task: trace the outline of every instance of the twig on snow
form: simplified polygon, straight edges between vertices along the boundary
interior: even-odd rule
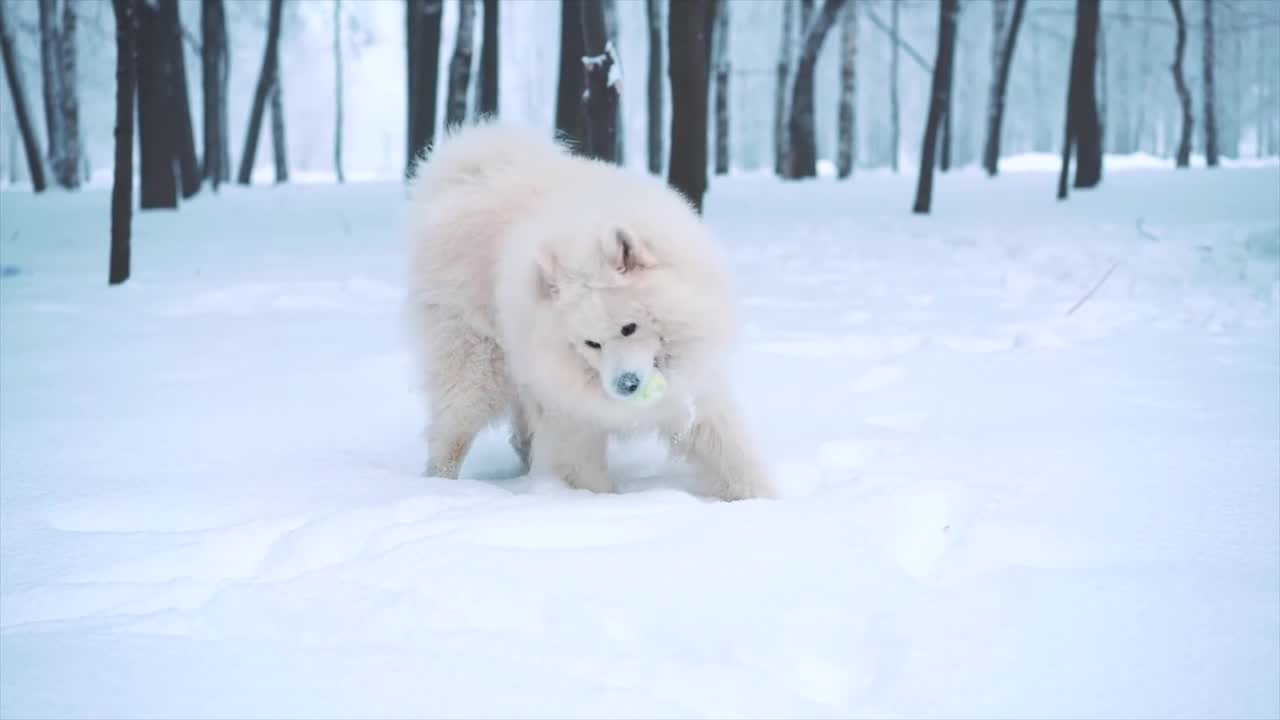
[[[1160,238],[1156,235],[1146,230],[1143,226],[1143,219],[1139,217],[1136,222],[1137,231],[1141,236],[1150,241],[1158,242]]]
[[[1070,316],[1086,302],[1097,292],[1118,266],[1121,261],[1115,260],[1094,286],[1079,300],[1067,311],[1066,316]]]

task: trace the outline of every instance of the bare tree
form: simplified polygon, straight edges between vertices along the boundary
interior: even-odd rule
[[[948,90],[942,110],[940,146],[938,157],[938,169],[942,172],[949,172],[951,167],[952,145],[952,134],[954,114],[953,110],[954,102],[954,82],[955,54],[953,49],[952,57],[946,68],[947,75],[945,80]],[[958,14],[960,10],[958,4],[957,11],[956,33],[958,33]]]
[[[4,1],[0,0],[0,50],[10,91],[10,95],[20,132],[34,191],[43,192],[47,186],[44,171],[44,166],[27,103],[25,92],[11,34],[4,13]]]
[[[718,0],[683,0],[669,5],[668,22],[669,73],[672,94],[671,143],[668,171],[668,183],[683,194],[697,212],[701,213],[707,185],[707,100],[709,79],[710,39]]]
[[[1203,0],[1203,61],[1202,78],[1204,98],[1204,122],[1206,165],[1211,168],[1219,165],[1218,132],[1215,108],[1215,92],[1216,88],[1214,78],[1215,46],[1215,38],[1213,18],[1214,10],[1213,0]]]
[[[129,278],[131,271],[131,246],[134,97],[136,73],[135,13],[137,0],[113,0],[116,28],[116,108],[114,150],[114,170],[111,206],[109,266],[109,285],[121,284]]]
[[[791,74],[791,62],[794,54],[793,45],[794,28],[797,6],[794,2],[786,1],[780,6],[783,16],[781,44],[777,66],[774,117],[775,174],[785,177],[789,144],[787,134],[787,103]]]
[[[1003,10],[1006,0],[995,0],[994,8],[999,8],[993,14],[993,77],[988,107],[988,122],[983,161],[988,176],[995,176],[998,172],[1002,125],[1007,87],[1018,31],[1025,12],[1026,0],[1015,0],[1012,20],[1005,27]]]
[[[788,125],[789,143],[787,178],[796,179],[816,176],[816,162],[817,158],[814,110],[814,73],[817,59],[826,36],[847,0],[825,0],[821,9],[809,25],[802,42],[792,92]]]
[[[81,181],[80,172],[81,158],[78,95],[76,81],[76,34],[77,16],[75,3],[70,0],[40,0],[39,7],[40,41],[48,148],[48,160],[55,184],[67,189],[78,189]]]
[[[343,59],[341,33],[342,19],[341,0],[334,0],[334,45],[335,67],[335,123],[334,146],[334,163],[337,183],[345,183],[342,160],[343,134]]]
[[[434,143],[436,124],[443,8],[443,0],[406,0],[407,81],[407,132],[405,177],[411,176],[418,157]]]
[[[1095,87],[1098,31],[1100,22],[1100,0],[1077,0],[1075,32],[1066,106],[1066,115],[1062,161],[1057,198],[1067,198],[1067,180],[1073,148],[1077,154],[1074,188],[1087,188],[1096,186],[1101,181],[1102,167],[1102,142]]]
[[[723,176],[729,171],[730,161],[730,140],[729,89],[731,70],[729,55],[730,2],[724,2],[718,5],[713,40],[715,55],[714,65],[716,78],[715,105],[716,120],[715,127],[715,173]]]
[[[891,127],[891,166],[895,174],[899,170],[900,136],[900,128],[899,77],[899,44],[897,40],[900,31],[899,14],[900,4],[896,1],[891,3],[891,31],[893,38],[891,45],[890,74],[890,105]]]
[[[499,111],[499,0],[484,0],[483,11],[482,41],[480,65],[479,113],[486,116],[497,116]]]
[[[266,45],[251,108],[245,144],[238,173],[237,182],[243,185],[250,184],[263,115],[277,76],[278,68],[278,50],[283,4],[283,0],[270,0]]]
[[[139,150],[140,188],[140,209],[174,208],[178,206],[179,187],[178,164],[179,145],[178,128],[173,116],[173,34],[163,18],[158,5],[140,0],[134,6],[136,29],[136,54],[137,131]]]
[[[1148,2],[1143,4],[1144,17],[1141,26],[1141,36],[1137,68],[1139,74],[1135,116],[1132,126],[1132,139],[1130,145],[1135,151],[1141,151],[1146,134],[1146,100],[1148,92],[1150,72],[1149,62],[1150,46],[1150,28],[1152,24],[1152,10],[1154,3]]]
[[[932,86],[929,109],[922,144],[921,161],[913,213],[925,214],[930,213],[936,149],[939,131],[951,89],[951,66],[954,60],[956,29],[959,10],[958,0],[940,0],[939,9],[937,53],[933,68]]]
[[[190,108],[183,44],[183,33],[178,6],[178,0],[159,0],[160,21],[168,38],[164,47],[169,57],[167,79],[169,87],[167,92],[169,121],[174,124],[174,131],[176,138],[176,152],[182,197],[189,198],[200,189],[202,174],[196,156],[194,132]]]
[[[449,72],[445,124],[446,129],[466,122],[467,96],[470,84],[472,59],[475,9],[475,0],[458,0],[459,10],[455,49],[449,65]]]
[[[556,135],[576,150],[581,148],[583,141],[582,94],[584,87],[581,59],[584,55],[582,24],[583,0],[561,0],[560,47],[556,111],[555,118]]]
[[[221,183],[229,179],[227,127],[225,123],[226,117],[228,66],[227,36],[224,0],[201,0],[202,41],[201,45],[203,120],[203,177],[211,182],[215,191]]]
[[[647,89],[648,168],[652,174],[661,174],[663,169],[663,134],[662,130],[663,112],[663,74],[662,61],[663,45],[660,0],[646,0],[646,12],[648,24],[649,47]]]
[[[838,131],[836,161],[838,178],[844,179],[852,173],[856,158],[857,131],[856,116],[856,61],[858,22],[858,5],[856,0],[851,0],[846,6],[841,17],[841,63],[837,126]]]
[[[1183,58],[1186,42],[1186,25],[1180,0],[1170,0],[1176,23],[1176,42],[1174,60],[1171,68],[1182,111],[1182,129],[1177,153],[1176,166],[1180,168],[1190,167],[1191,142],[1194,122],[1193,122],[1191,97],[1184,78],[1183,69]]]
[[[275,79],[272,85],[270,110],[271,118],[271,136],[273,152],[273,161],[275,173],[275,182],[279,185],[288,181],[288,172],[287,149],[283,103],[282,79],[277,65]]]
[[[599,0],[585,0],[580,15],[582,22],[581,29],[585,54],[581,59],[585,90],[582,96],[584,116],[584,155],[612,162],[618,162],[618,104],[619,94],[615,76],[617,61],[607,34],[603,2]]]

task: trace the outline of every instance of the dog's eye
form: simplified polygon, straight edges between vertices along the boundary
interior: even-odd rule
[[[620,328],[620,332],[624,337],[632,335],[637,329],[637,325],[634,323],[628,323]]]
[[[598,350],[601,349],[601,344],[595,341],[588,340],[585,341],[585,345],[590,348]]]

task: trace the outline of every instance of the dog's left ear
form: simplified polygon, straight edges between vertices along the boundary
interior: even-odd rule
[[[604,242],[604,253],[607,261],[614,270],[621,274],[627,274],[635,271],[653,266],[654,258],[646,245],[635,235],[626,229],[618,227],[605,235]]]

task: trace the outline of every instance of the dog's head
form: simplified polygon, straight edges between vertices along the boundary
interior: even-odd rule
[[[553,318],[548,326],[561,335],[553,341],[569,350],[605,396],[618,401],[642,400],[651,386],[670,377],[682,386],[694,382],[711,349],[727,341],[730,321],[719,265],[710,265],[686,251],[671,251],[671,243],[657,235],[663,228],[640,222],[624,225],[612,220],[579,229],[585,237],[544,243],[536,254],[538,298],[544,312]],[[694,245],[703,239],[684,236],[673,240]]]

